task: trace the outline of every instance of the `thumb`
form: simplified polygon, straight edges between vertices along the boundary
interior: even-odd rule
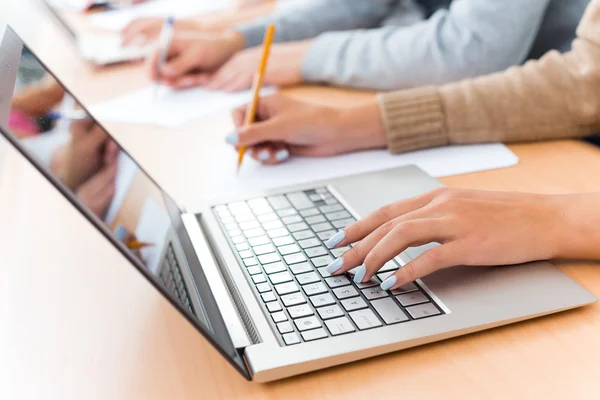
[[[268,120],[259,122],[243,127],[239,128],[237,132],[238,138],[236,145],[249,147],[264,142],[276,142],[283,141],[284,137],[285,137],[283,124],[281,119],[273,118]]]
[[[175,78],[185,74],[189,71],[196,68],[197,64],[199,64],[197,55],[191,51],[184,51],[169,59],[162,69],[161,73],[170,78]]]

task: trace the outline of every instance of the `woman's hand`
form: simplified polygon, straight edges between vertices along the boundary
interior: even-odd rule
[[[585,214],[597,207],[600,196],[596,195],[594,201],[582,200],[577,197],[583,195],[558,196],[448,189],[438,189],[421,196],[391,204],[378,210],[334,235],[326,244],[331,247],[340,247],[359,242],[327,267],[328,272],[336,275],[354,269],[354,281],[359,282],[367,281],[387,262],[408,248],[434,242],[441,244],[428,250],[386,279],[381,285],[384,290],[394,289],[440,269],[458,265],[481,266],[504,265],[563,257],[600,255],[599,250],[586,251],[584,244],[600,238],[600,225],[591,224],[590,229],[573,229],[573,222],[582,227],[589,218]],[[571,215],[570,209],[585,205],[587,207],[581,216]]]
[[[250,147],[251,155],[256,159],[266,164],[275,164],[285,161],[290,155],[317,157],[329,156],[358,150],[385,147],[386,139],[378,105],[375,100],[359,107],[347,108],[338,108],[312,104],[296,100],[281,94],[277,93],[260,99],[257,115],[257,122],[249,126],[244,126],[246,105],[235,109],[232,114],[237,131],[226,137],[226,142],[237,147],[242,146]]]
[[[117,171],[117,165],[113,164],[105,167],[82,184],[75,192],[79,200],[93,213],[99,218],[103,218],[113,198],[116,189],[115,182]]]
[[[205,85],[209,89],[233,92],[250,88],[260,63],[263,51],[262,46],[244,50],[236,54],[208,79]],[[308,41],[273,45],[271,50],[264,81],[264,85],[287,86],[297,84],[302,82],[301,68],[302,60],[310,44]]]
[[[139,44],[145,44],[157,40],[165,22],[165,18],[153,17],[148,17],[146,18],[140,18],[132,21],[121,31],[122,45],[126,46],[134,43]],[[194,20],[184,19],[176,19],[174,22],[174,28],[175,32],[200,32],[205,30],[200,23]]]

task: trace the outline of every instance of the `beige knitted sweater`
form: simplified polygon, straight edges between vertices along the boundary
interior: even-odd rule
[[[563,54],[553,51],[536,61],[530,61],[520,67],[512,67],[504,72],[434,87],[425,87],[380,94],[378,98],[387,132],[388,147],[391,152],[401,152],[444,145],[489,142],[517,142],[581,137],[600,132],[600,0],[592,0],[579,26],[570,52]]]

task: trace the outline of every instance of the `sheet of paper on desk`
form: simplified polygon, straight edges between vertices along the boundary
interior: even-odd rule
[[[89,22],[93,27],[110,30],[121,30],[127,26],[134,19],[150,17],[163,17],[172,16],[176,18],[187,18],[227,8],[232,3],[231,0],[150,0],[150,1],[132,6],[94,14],[89,16]]]
[[[104,222],[108,225],[111,225],[118,213],[129,189],[131,186],[138,170],[139,170],[135,163],[131,159],[122,152],[117,159],[117,174],[115,180],[115,193],[104,218]]]
[[[144,204],[137,225],[135,233],[136,239],[141,242],[152,244],[152,246],[146,247],[140,250],[142,258],[149,271],[156,275],[158,269],[161,253],[165,243],[169,229],[171,228],[171,222],[167,213],[154,201],[149,199]]]
[[[327,158],[292,158],[289,162],[276,166],[264,166],[246,156],[240,173],[236,176],[236,166],[237,154],[230,148],[225,150],[225,146],[219,146],[222,151],[211,148],[210,154],[203,154],[204,158],[209,156],[212,167],[211,179],[203,193],[227,193],[268,189],[313,181],[374,171],[409,165],[416,165],[432,176],[439,177],[462,174],[471,172],[501,168],[516,165],[519,159],[504,144],[483,144],[479,145],[452,146],[394,155],[384,150],[367,151]]]
[[[158,96],[154,99],[155,88],[152,86],[141,90],[91,107],[90,111],[94,117],[101,121],[156,125],[171,128],[176,127],[201,117],[226,109],[230,109],[251,101],[251,90],[234,93],[230,93],[219,91],[212,91],[200,88],[176,91],[162,86],[158,92]],[[271,88],[265,88],[260,92],[263,96],[275,90]]]

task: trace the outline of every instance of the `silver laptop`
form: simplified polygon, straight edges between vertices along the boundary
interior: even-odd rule
[[[391,292],[380,289],[381,278],[409,262],[430,246],[408,249],[390,262],[368,283],[354,284],[350,276],[330,276],[324,268],[346,249],[330,249],[323,243],[338,230],[382,205],[441,187],[439,183],[415,167],[401,168],[240,196],[188,210],[179,207],[119,145],[81,105],[9,28],[5,30],[0,47],[0,129],[5,138],[45,176],[76,209],[85,216],[128,260],[245,378],[261,382],[274,380],[585,305],[597,298],[547,262],[492,268],[457,267],[441,271]],[[33,115],[27,115],[21,93],[33,93],[40,84],[60,86],[65,94],[57,104],[41,104]],[[66,117],[84,113],[84,121],[66,121]],[[57,109],[64,118],[60,120],[51,117]]]

